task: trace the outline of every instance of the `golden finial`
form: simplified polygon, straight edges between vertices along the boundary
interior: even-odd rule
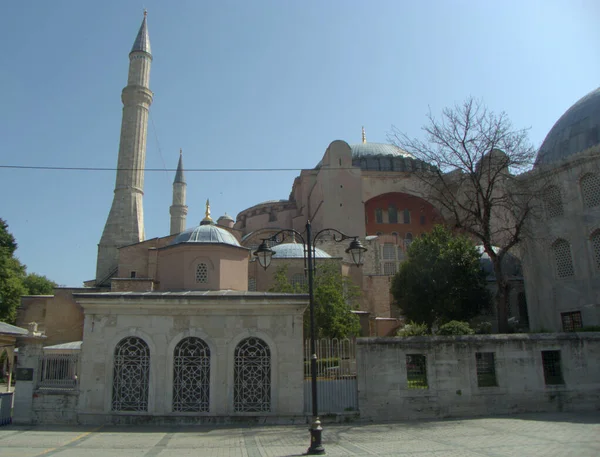
[[[207,199],[206,203],[206,207],[205,218],[201,221],[204,223],[212,223],[213,221],[210,214],[211,214],[210,207],[209,199]]]
[[[362,128],[362,143],[366,143],[366,134],[364,126]]]

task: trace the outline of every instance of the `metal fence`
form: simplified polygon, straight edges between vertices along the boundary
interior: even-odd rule
[[[322,339],[315,342],[317,358],[317,388],[318,408],[320,414],[331,414],[354,411],[358,411],[358,397],[356,371],[356,339]],[[304,344],[304,408],[307,413],[312,412],[311,365],[311,349],[310,342],[308,338]]]
[[[45,354],[40,360],[38,388],[43,389],[64,389],[72,390],[76,388],[78,383],[78,372],[79,354]]]
[[[7,425],[12,422],[12,405],[13,395],[12,391],[7,393],[0,393],[0,426]]]

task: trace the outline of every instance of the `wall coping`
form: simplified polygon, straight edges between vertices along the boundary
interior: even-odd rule
[[[568,341],[581,340],[597,341],[600,340],[600,332],[571,332],[567,333],[548,333],[518,334],[473,335],[449,336],[422,336],[400,337],[379,337],[357,338],[357,345],[373,345],[377,344],[386,345],[402,345],[408,343],[421,343],[425,344],[438,343],[473,343],[477,344],[490,343],[496,343],[518,341],[551,341],[564,340]]]

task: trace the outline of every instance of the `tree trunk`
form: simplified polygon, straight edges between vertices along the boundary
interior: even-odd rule
[[[510,286],[506,280],[500,279],[499,281],[497,278],[497,289],[495,297],[496,303],[497,318],[498,326],[498,333],[508,333],[509,329],[508,321],[508,317]]]

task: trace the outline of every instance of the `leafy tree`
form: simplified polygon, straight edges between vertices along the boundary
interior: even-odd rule
[[[347,277],[343,277],[336,265],[328,263],[317,266],[314,279],[315,327],[316,338],[343,338],[360,334],[360,325],[358,316],[350,311],[356,308],[357,301],[360,295],[360,289]],[[277,267],[274,276],[274,285],[270,290],[271,292],[294,293],[308,293],[308,284],[292,285],[288,278],[288,264]],[[306,309],[304,317],[304,333],[308,336],[310,327],[310,308]]]
[[[13,255],[18,247],[13,235],[8,231],[8,225],[4,220],[0,219],[0,320],[5,322],[14,323],[16,318],[16,310],[20,302],[20,297],[23,295],[51,294],[53,287],[57,285],[45,277],[33,273],[28,275],[26,272],[26,267]]]
[[[508,329],[508,308],[510,287],[502,260],[509,250],[520,243],[526,234],[527,221],[535,212],[535,202],[540,190],[518,177],[519,173],[529,170],[533,163],[536,151],[528,139],[527,130],[514,128],[505,113],[496,114],[474,98],[467,98],[463,103],[443,110],[440,119],[429,113],[427,123],[423,128],[426,139],[412,138],[395,128],[389,136],[392,142],[418,159],[430,165],[421,167],[413,173],[422,182],[430,200],[440,209],[446,220],[478,241],[482,246],[492,262],[497,285],[495,298],[499,330],[505,333]]]
[[[431,231],[413,241],[408,250],[407,260],[401,264],[399,272],[392,278],[391,291],[396,303],[406,318],[415,322],[425,323],[430,328],[434,323],[441,324],[454,320],[469,320],[489,306],[490,296],[486,284],[485,275],[480,264],[480,254],[473,245],[470,239],[463,235],[453,235],[445,226],[438,225]]]

